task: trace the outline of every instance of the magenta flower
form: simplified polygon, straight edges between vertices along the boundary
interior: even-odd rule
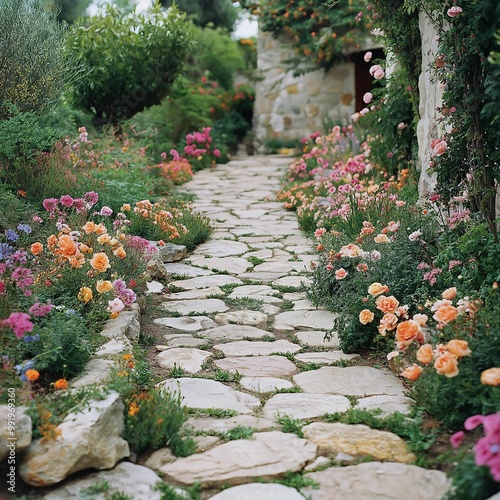
[[[463,441],[465,437],[465,433],[462,431],[461,431],[454,433],[450,438],[450,442],[452,446],[456,449],[460,446]]]
[[[447,13],[449,17],[453,18],[457,16],[463,12],[463,9],[460,7],[455,5],[449,9],[448,9]]]
[[[41,317],[45,316],[51,312],[52,306],[51,304],[42,305],[41,303],[37,302],[36,303],[32,305],[29,309],[29,313],[34,316]]]
[[[68,195],[65,195],[61,196],[59,201],[63,206],[68,207],[68,208],[73,206],[74,201],[72,197]]]
[[[469,431],[474,429],[483,423],[484,418],[483,415],[476,415],[468,418],[466,420],[464,424],[465,429]]]
[[[221,154],[219,148],[218,150],[217,148],[213,150],[213,155],[217,158],[219,158]]]
[[[54,212],[58,206],[59,200],[55,198],[48,198],[44,200],[43,200],[42,204],[45,209],[50,212]]]
[[[22,338],[24,334],[32,331],[34,326],[30,319],[31,319],[30,315],[22,312],[15,313],[11,313],[8,318],[0,322],[0,325],[12,329],[14,333],[17,338]]]

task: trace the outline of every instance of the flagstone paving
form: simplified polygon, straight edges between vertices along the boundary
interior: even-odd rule
[[[182,189],[195,196],[193,207],[211,219],[215,230],[211,238],[182,261],[164,264],[172,279],[150,287],[150,294],[156,294],[161,304],[149,326],[154,329],[157,345],[151,347],[153,368],[165,378],[157,386],[165,391],[180,394],[182,403],[193,414],[182,428],[196,438],[198,452],[186,458],[174,457],[166,447],[147,457],[140,457],[138,462],[158,472],[164,482],[188,487],[198,482],[202,485],[201,499],[230,500],[360,499],[409,498],[415,500],[439,497],[448,488],[444,473],[401,463],[414,460],[405,442],[394,434],[371,429],[365,426],[325,422],[324,415],[357,408],[380,409],[386,414],[396,411],[408,413],[411,401],[405,394],[403,383],[390,372],[370,366],[359,355],[345,354],[338,350],[338,339],[332,330],[335,314],[317,308],[307,299],[306,288],[311,282],[310,263],[315,260],[315,243],[299,229],[295,215],[288,212],[274,198],[289,162],[288,158],[269,156],[235,160],[226,165],[197,173]],[[270,483],[290,472],[304,473],[319,486],[298,489]],[[127,491],[135,499],[150,499],[140,489]],[[342,467],[329,467],[334,460],[355,463]],[[240,435],[244,439],[224,440],[229,432]],[[358,463],[376,458],[385,462]],[[429,487],[436,495],[428,495]],[[290,433],[295,428],[299,435]]]

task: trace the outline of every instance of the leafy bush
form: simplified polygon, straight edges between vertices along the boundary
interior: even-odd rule
[[[104,12],[74,27],[69,38],[68,47],[77,57],[86,73],[73,84],[73,99],[76,105],[94,114],[94,124],[99,125],[110,123],[116,125],[119,121],[130,117],[146,108],[159,103],[167,94],[181,70],[192,47],[192,31],[190,25],[175,7],[164,13],[158,4],[145,15],[139,14],[124,15],[117,7],[107,6]]]
[[[33,111],[38,113],[47,110],[57,99],[67,83],[75,77],[75,65],[65,52],[65,30],[57,23],[52,0],[3,0],[0,9],[0,54],[2,54],[2,64],[0,74],[0,120],[10,116],[9,109],[4,106],[8,103],[13,104],[22,112]]]

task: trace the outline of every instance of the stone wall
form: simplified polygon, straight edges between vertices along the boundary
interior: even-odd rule
[[[285,61],[294,55],[293,43],[285,37],[274,39],[270,34],[260,32],[258,42],[258,67],[254,113],[254,143],[258,152],[264,152],[266,142],[270,139],[299,139],[316,131],[324,131],[323,119],[327,118],[346,121],[354,112],[355,67],[353,63],[342,63],[326,73],[322,70],[315,71],[299,77],[294,77],[291,71],[287,71]]]

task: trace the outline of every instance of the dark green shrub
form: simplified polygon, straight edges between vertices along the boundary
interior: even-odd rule
[[[192,30],[190,25],[175,7],[164,13],[158,4],[145,15],[139,14],[124,15],[117,7],[108,6],[104,12],[77,25],[72,29],[68,44],[69,50],[73,52],[86,72],[73,86],[73,99],[76,105],[93,113],[96,126],[111,122],[114,126],[121,120],[129,118],[138,112],[159,103],[167,94],[181,70],[192,47]]]

